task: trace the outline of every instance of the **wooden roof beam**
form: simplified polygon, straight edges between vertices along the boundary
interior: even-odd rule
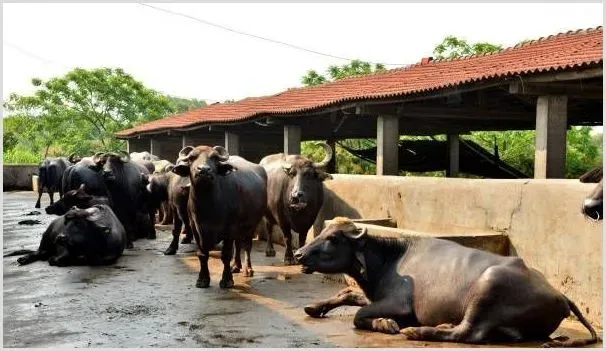
[[[509,93],[511,94],[537,96],[548,95],[563,95],[574,98],[584,99],[603,100],[603,90],[602,86],[579,84],[540,83],[518,82],[512,82],[509,86]]]

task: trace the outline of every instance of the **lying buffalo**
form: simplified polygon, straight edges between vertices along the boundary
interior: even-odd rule
[[[358,328],[392,334],[401,333],[413,340],[473,343],[501,341],[547,340],[571,311],[591,333],[590,339],[567,341],[552,340],[543,346],[579,346],[597,343],[597,334],[572,301],[552,287],[541,273],[526,266],[521,258],[500,256],[484,251],[465,247],[451,241],[427,237],[385,238],[372,236],[346,218],[335,218],[334,223],[330,225],[313,241],[296,252],[295,256],[302,265],[302,272],[309,274],[315,271],[330,274],[345,273],[354,278],[363,291],[363,295],[346,290],[331,299],[308,306],[304,309],[309,316],[318,317],[339,306],[346,305],[362,306],[354,316],[354,325]]]
[[[221,257],[224,266],[220,288],[231,288],[234,284],[230,263],[233,253],[234,241],[245,249],[246,263],[243,273],[249,276],[253,274],[250,256],[254,231],[262,216],[267,204],[266,175],[262,167],[237,156],[230,157],[226,149],[220,146],[199,146],[195,147],[187,146],[181,150],[173,172],[183,177],[189,177],[191,183],[188,204],[188,212],[195,240],[199,250],[200,271],[196,286],[200,288],[207,288],[210,284],[210,276],[208,268],[209,252],[220,239],[224,241]],[[236,267],[238,263],[236,254]]]
[[[172,172],[167,173],[155,173],[149,177],[149,183],[146,188],[150,195],[153,206],[157,206],[162,203],[167,203],[173,213],[176,214],[173,219],[173,232],[172,230],[173,239],[171,243],[164,253],[166,255],[173,255],[177,252],[179,241],[179,237],[182,231],[186,234],[181,243],[191,243],[193,234],[191,228],[187,209],[187,205],[189,197],[190,181],[189,177],[183,177]]]
[[[329,145],[321,143],[327,153],[323,161],[316,163],[301,155],[286,155],[282,153],[267,156],[262,159],[259,164],[264,167],[268,177],[267,190],[268,207],[265,214],[268,236],[266,252],[266,256],[275,256],[275,251],[270,238],[274,224],[278,224],[284,236],[286,246],[284,260],[285,264],[295,264],[292,251],[292,238],[291,229],[298,233],[299,247],[305,245],[308,230],[311,228],[323,203],[324,196],[323,180],[332,179],[331,175],[321,170],[329,163],[332,158],[333,151]]]
[[[47,214],[63,215],[74,207],[85,209],[97,205],[103,204],[111,207],[110,204],[109,198],[104,196],[95,196],[87,193],[84,182],[78,189],[67,191],[61,199],[46,208],[45,210]]]
[[[128,155],[122,157],[114,153],[105,153],[96,156],[94,160],[95,164],[102,169],[101,173],[107,187],[110,200],[112,204],[112,208],[117,216],[125,227],[127,234],[127,248],[133,248],[132,242],[138,238],[145,237],[155,240],[156,234],[153,221],[154,215],[152,207],[149,203],[145,189],[150,172],[143,166],[134,162],[130,162]]]
[[[51,206],[54,202],[54,193],[59,192],[60,198],[63,194],[62,187],[61,188],[63,173],[72,164],[66,159],[68,158],[61,157],[59,158],[47,158],[39,165],[38,184],[38,198],[34,208],[40,208],[40,201],[44,190],[48,191]]]
[[[72,208],[64,215],[53,220],[43,235],[38,250],[21,257],[17,260],[19,264],[24,265],[39,260],[48,260],[50,265],[58,266],[79,265],[102,265],[114,263],[122,254],[125,247],[126,235],[124,228],[109,206],[105,205],[95,205],[86,209]]]
[[[603,219],[603,170],[601,166],[584,174],[580,177],[580,181],[584,183],[598,183],[592,192],[585,199],[582,205],[582,214],[597,221]]]

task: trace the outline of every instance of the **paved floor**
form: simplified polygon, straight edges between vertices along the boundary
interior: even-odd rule
[[[399,335],[388,335],[355,330],[352,323],[356,307],[345,307],[334,311],[325,319],[312,319],[301,308],[315,299],[331,296],[343,286],[319,274],[301,275],[298,266],[286,267],[280,265],[281,247],[277,246],[277,257],[265,258],[263,242],[255,242],[253,261],[255,276],[251,278],[235,277],[236,287],[230,290],[221,290],[218,286],[221,264],[218,259],[211,259],[211,288],[203,290],[194,287],[199,265],[192,245],[182,245],[177,256],[164,256],[162,252],[170,241],[169,230],[159,230],[157,240],[137,240],[134,250],[128,250],[115,265],[107,267],[50,267],[47,262],[36,262],[26,266],[17,266],[15,257],[6,257],[3,262],[4,294],[4,347],[424,347],[461,347],[461,344],[434,343],[406,341]],[[34,210],[35,196],[30,192],[4,192],[3,197],[3,253],[21,249],[36,249],[43,231],[54,217],[46,215],[42,209],[40,215],[25,215]],[[555,335],[586,337],[587,333],[577,322],[565,321]],[[17,224],[24,220],[39,220],[40,224],[29,225]],[[44,195],[42,206],[48,205],[48,198]],[[536,346],[535,343],[515,346]]]

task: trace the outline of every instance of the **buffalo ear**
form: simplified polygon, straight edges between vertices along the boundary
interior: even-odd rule
[[[221,162],[220,161],[218,168],[218,173],[219,175],[224,176],[230,173],[236,169],[230,164]]]
[[[317,170],[318,174],[318,178],[322,181],[328,180],[332,180],[333,179],[332,175],[328,173],[321,170]]]
[[[178,158],[187,157],[194,148],[193,146],[186,146],[182,148],[179,153]]]
[[[176,174],[180,176],[185,177],[189,176],[189,162],[184,160],[183,161],[179,161],[171,171]]]
[[[227,161],[229,157],[230,156],[228,152],[224,147],[220,146],[214,146],[213,149],[217,154],[218,157],[220,161]]]

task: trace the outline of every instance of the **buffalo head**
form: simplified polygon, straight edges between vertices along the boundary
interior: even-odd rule
[[[603,219],[603,171],[601,166],[584,174],[580,177],[580,181],[584,183],[598,183],[592,192],[584,199],[581,211],[583,215],[597,221]]]
[[[111,181],[115,180],[114,168],[119,167],[124,163],[128,162],[130,158],[129,157],[128,153],[122,151],[120,152],[126,155],[120,156],[119,154],[111,152],[109,153],[98,153],[93,156],[93,161],[98,168],[100,169],[105,180]]]
[[[74,190],[67,191],[60,200],[45,208],[46,214],[62,215],[69,211],[69,209],[75,206],[77,207],[81,207],[88,203],[94,196],[87,194],[85,188],[85,184],[81,184],[79,188]]]
[[[327,179],[332,179],[331,175],[322,170],[332,159],[333,150],[327,143],[319,143],[326,150],[326,157],[320,162],[314,162],[305,157],[298,155],[294,155],[286,156],[284,161],[282,161],[281,167],[290,179],[287,189],[288,203],[289,208],[296,211],[304,209],[312,198],[318,194],[318,187],[322,187],[322,182]]]
[[[225,161],[229,159],[229,154],[226,149],[220,146],[199,146],[195,147],[189,146],[185,146],[180,152],[176,163],[172,171],[178,175],[185,177],[190,177],[193,183],[200,184],[213,184],[217,176],[225,176],[234,170],[233,166]]]
[[[92,207],[85,209],[80,209],[76,207],[72,207],[64,216],[65,224],[65,230],[55,238],[55,243],[60,251],[67,250],[70,254],[76,257],[97,250],[99,245],[99,238],[108,234],[111,230],[102,219],[103,215],[101,210],[97,207]]]
[[[302,265],[302,272],[308,274],[316,272],[331,274],[348,272],[351,268],[356,266],[360,250],[365,244],[367,232],[366,228],[358,228],[352,221],[347,218],[341,217],[336,217],[331,224],[324,229],[313,241],[296,251],[294,255],[295,259]]]

